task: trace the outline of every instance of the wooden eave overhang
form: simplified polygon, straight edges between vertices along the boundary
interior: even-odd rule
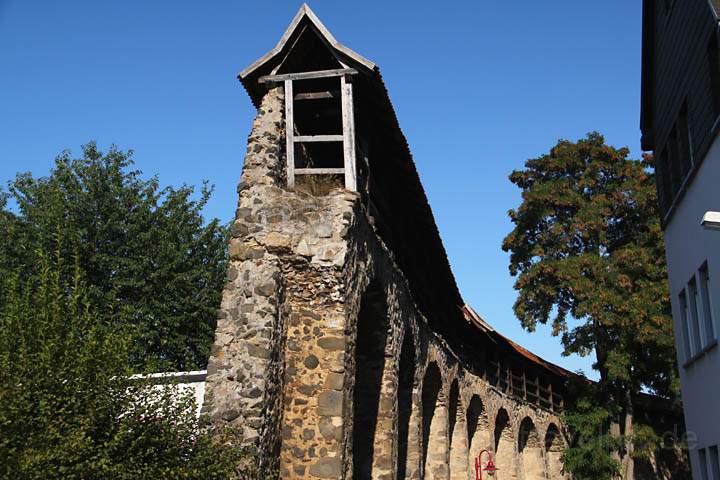
[[[542,358],[509,339],[498,332],[468,305],[464,305],[462,308],[463,315],[468,322],[484,333],[496,344],[504,346],[506,350],[529,362],[549,374],[556,377],[561,380],[578,375],[572,372],[550,362]]]
[[[653,118],[654,76],[654,33],[655,28],[654,21],[654,8],[655,0],[643,0],[642,13],[642,34],[641,87],[641,112],[640,116],[641,142],[641,148],[645,151],[654,151]]]

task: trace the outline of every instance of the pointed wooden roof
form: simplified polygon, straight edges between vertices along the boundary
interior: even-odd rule
[[[270,74],[282,65],[296,46],[301,36],[311,32],[320,41],[337,60],[341,66],[351,67],[363,73],[373,73],[377,71],[377,66],[373,62],[338,42],[332,34],[307,4],[303,4],[274,48],[242,71],[238,76],[248,92],[256,106],[264,94],[266,87],[258,84],[258,80],[261,76]]]
[[[299,31],[303,21],[307,21],[314,29],[319,36],[325,41],[327,45],[341,56],[351,59],[356,63],[363,66],[369,70],[375,69],[376,65],[371,61],[338,42],[335,38],[306,3],[300,8],[283,35],[274,48],[240,73],[239,78],[243,79],[248,77],[262,66],[277,58],[287,47],[293,45],[289,41]]]

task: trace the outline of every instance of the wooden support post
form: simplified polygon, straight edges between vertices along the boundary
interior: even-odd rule
[[[554,411],[554,399],[552,385],[552,381],[551,381],[548,386],[550,405],[549,404],[550,411]]]
[[[287,187],[290,189],[294,188],[295,179],[294,166],[294,127],[293,104],[293,80],[289,79],[284,81],[285,107],[286,150],[287,176]]]
[[[512,394],[513,393],[512,380],[512,374],[511,370],[510,365],[508,362],[506,365],[506,383],[508,387],[508,392]]]
[[[527,401],[527,383],[525,367],[523,367],[522,369],[522,373],[523,393],[523,399]]]
[[[487,352],[485,348],[481,349],[480,360],[482,367],[482,379],[487,382],[488,381],[487,374],[487,365],[488,367],[487,358]]]
[[[343,133],[343,149],[345,176],[345,189],[357,192],[355,143],[355,137],[354,114],[352,84],[348,75],[343,75],[341,78],[341,93]]]

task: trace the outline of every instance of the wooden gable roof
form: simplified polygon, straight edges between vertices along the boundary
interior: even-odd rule
[[[319,59],[324,53],[331,55],[339,63],[334,66],[324,65],[315,69],[351,67],[363,73],[371,74],[377,71],[375,63],[338,42],[307,4],[303,4],[274,48],[242,71],[238,76],[256,106],[266,91],[264,86],[259,84],[260,77],[273,73],[283,73],[284,64],[292,60],[292,56],[301,56],[316,55]],[[294,71],[304,71],[312,67],[318,60],[309,59],[305,61],[300,61]],[[303,43],[313,43],[311,48],[302,48]],[[324,52],[319,51],[322,44]]]

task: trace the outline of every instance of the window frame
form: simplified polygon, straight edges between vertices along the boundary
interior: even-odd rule
[[[707,259],[698,270],[699,284],[699,290],[702,308],[701,310],[703,321],[704,331],[706,335],[705,340],[706,345],[709,345],[712,341],[717,340],[717,327],[715,324],[715,316],[713,311],[711,283],[711,278],[709,274],[709,269]]]
[[[693,273],[693,275],[687,284],[687,301],[689,302],[690,312],[690,318],[692,333],[692,343],[695,356],[702,351],[705,346],[703,343],[703,334],[700,323],[698,306],[699,294],[696,277]]]
[[[678,296],[680,313],[680,320],[682,332],[682,339],[684,343],[684,359],[687,363],[693,358],[694,354],[690,337],[689,310],[688,297],[685,289],[683,288]]]
[[[714,479],[720,480],[720,454],[718,445],[708,447],[709,455],[709,460],[710,464],[707,466],[709,467]]]
[[[708,469],[708,462],[706,450],[705,448],[698,448],[698,461],[701,473],[701,480],[709,480]]]

